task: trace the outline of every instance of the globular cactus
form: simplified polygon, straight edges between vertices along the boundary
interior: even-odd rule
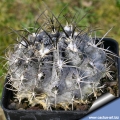
[[[72,105],[72,111],[74,108],[74,103],[77,99],[77,101],[83,100],[86,95],[93,93],[95,89],[100,89],[99,84],[100,80],[106,76],[112,80],[112,77],[109,70],[108,55],[107,53],[114,54],[108,50],[103,48],[103,38],[96,41],[96,39],[91,37],[90,31],[84,32],[74,24],[68,24],[63,27],[58,18],[53,15],[48,21],[45,26],[42,26],[35,31],[35,33],[29,33],[27,37],[22,35],[15,31],[19,35],[18,43],[14,45],[14,50],[10,52],[6,57],[8,61],[8,69],[9,79],[7,83],[11,85],[11,88],[7,88],[14,92],[14,98],[18,99],[20,104],[23,99],[27,99],[30,105],[34,106],[34,105],[38,104],[42,105],[43,109],[47,110],[51,109],[51,106],[55,108],[60,105],[67,109],[67,105]]]

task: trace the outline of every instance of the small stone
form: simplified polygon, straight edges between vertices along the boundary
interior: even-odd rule
[[[16,106],[17,109],[22,108],[22,104],[20,103],[21,104],[17,103]]]
[[[101,93],[97,93],[97,96],[101,96],[102,94]]]
[[[23,108],[24,110],[27,106],[27,103],[22,103],[24,104],[20,103],[21,104],[17,103],[16,105],[16,109]]]
[[[16,108],[16,103],[12,102],[14,103],[12,103],[9,105],[8,106],[9,109],[15,110]]]
[[[89,106],[87,105],[78,105],[77,107],[76,105],[76,110],[80,110],[83,111],[87,110]]]
[[[19,101],[16,99],[14,99],[14,102],[17,103]]]
[[[39,107],[31,107],[26,110],[39,110]]]
[[[20,108],[17,110],[24,110],[26,109]]]
[[[22,106],[24,107],[21,107],[25,109],[27,107],[27,103],[23,103]]]

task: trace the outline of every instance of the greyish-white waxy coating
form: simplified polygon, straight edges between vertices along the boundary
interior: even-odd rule
[[[101,39],[97,44],[95,39],[92,39],[88,33],[81,33],[75,29],[72,25],[67,25],[63,28],[60,24],[61,30],[54,30],[47,32],[43,29],[40,30],[39,33],[33,33],[28,35],[27,40],[22,39],[20,43],[15,44],[14,51],[10,53],[8,59],[9,65],[9,69],[8,73],[10,74],[10,81],[15,91],[17,91],[14,96],[21,102],[24,98],[28,99],[30,105],[34,106],[36,104],[41,104],[44,109],[49,109],[52,104],[55,108],[59,104],[65,105],[66,104],[71,104],[76,99],[83,99],[87,95],[91,94],[94,89],[98,85],[101,78],[105,77],[107,68],[106,63],[106,59],[107,57],[105,49],[100,47],[102,43]]]

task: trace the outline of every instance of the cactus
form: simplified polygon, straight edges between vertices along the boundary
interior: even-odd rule
[[[34,33],[31,33],[26,30],[28,33],[27,37],[22,35],[18,32],[14,30],[14,32],[20,37],[17,39],[18,43],[14,45],[13,51],[9,51],[6,57],[8,65],[8,82],[5,84],[10,84],[12,87],[7,89],[14,91],[14,98],[18,99],[19,103],[26,98],[31,106],[35,106],[36,104],[40,104],[44,110],[48,110],[53,109],[50,107],[58,108],[56,107],[62,106],[65,110],[69,108],[68,106],[71,105],[71,110],[73,110],[75,101],[79,102],[84,99],[87,94],[87,96],[94,92],[96,89],[100,89],[105,86],[99,86],[100,80],[106,76],[111,80],[114,79],[110,73],[110,69],[109,60],[111,59],[111,55],[115,56],[113,53],[103,47],[103,39],[111,29],[100,39],[96,42],[96,38],[92,38],[91,31],[83,31],[82,29],[78,28],[76,24],[68,24],[63,27],[58,18],[53,13],[51,18],[47,17],[48,21],[44,25],[39,27]],[[47,23],[47,28],[45,27]]]

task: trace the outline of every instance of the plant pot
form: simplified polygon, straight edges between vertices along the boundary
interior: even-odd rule
[[[88,111],[59,111],[53,110],[53,111],[37,110],[9,110],[7,106],[8,106],[9,102],[9,101],[12,97],[12,91],[9,90],[4,87],[2,96],[2,100],[1,104],[7,120],[78,120],[89,113],[89,109]],[[106,48],[110,46],[109,50],[116,54],[117,55],[119,55],[119,50],[118,43],[114,40],[110,38],[105,38],[103,39],[104,43],[104,47]],[[119,69],[120,69],[119,60],[117,57],[116,59],[118,75],[118,79],[120,82],[120,76],[119,78],[120,74]],[[7,85],[8,89],[10,86],[11,85]],[[7,78],[5,82],[6,84],[7,80]]]

